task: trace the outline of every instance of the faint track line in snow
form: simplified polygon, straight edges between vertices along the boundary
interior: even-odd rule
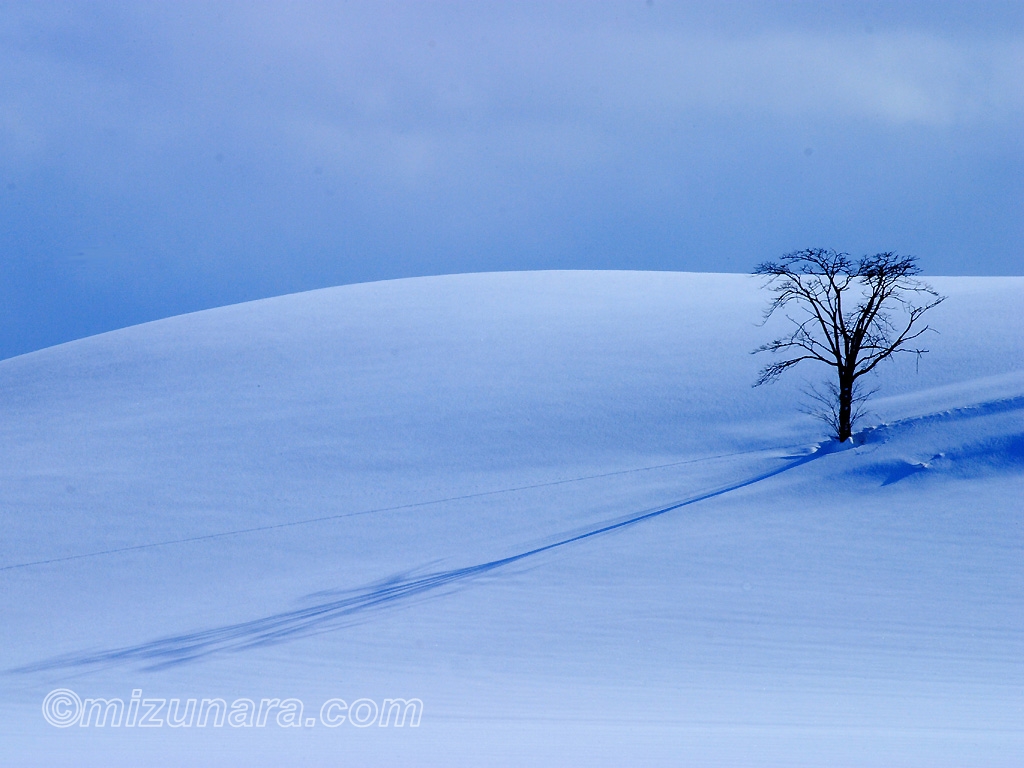
[[[826,442],[807,454],[791,458],[781,466],[690,497],[678,502],[617,520],[508,556],[475,565],[441,571],[414,578],[397,577],[357,591],[349,596],[240,623],[165,638],[138,645],[91,653],[68,655],[7,671],[25,673],[75,667],[106,666],[136,662],[144,663],[146,669],[158,669],[184,663],[217,653],[275,644],[290,638],[320,633],[342,626],[346,618],[371,609],[406,600],[584,540],[629,527],[679,509],[741,489],[778,475],[826,455],[853,447]]]
[[[201,542],[220,538],[257,533],[326,522],[360,516],[412,509],[446,503],[585,481],[692,464],[737,456],[792,448],[797,446],[782,446],[735,452],[576,477],[442,498],[387,507],[341,513],[295,521],[223,531],[176,539],[151,542],[0,566],[0,572],[176,545]],[[885,441],[890,432],[939,421],[975,418],[1008,411],[1024,409],[1024,395],[981,402],[937,412],[899,419],[865,428],[854,436],[858,443]]]
[[[412,509],[434,505],[555,486],[635,473],[662,469],[756,453],[762,453],[792,448],[796,446],[783,446],[779,447],[748,450],[614,471],[507,488],[491,490],[393,506],[341,513],[313,518],[211,533],[177,539],[144,543],[84,553],[0,566],[0,572],[142,550],[211,540],[221,538],[295,527],[360,516]]]

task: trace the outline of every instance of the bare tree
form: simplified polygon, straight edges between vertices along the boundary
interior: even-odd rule
[[[852,261],[848,254],[826,249],[806,249],[758,265],[754,273],[768,278],[765,285],[774,295],[764,315],[764,323],[778,311],[798,310],[797,316],[786,315],[793,325],[791,332],[757,348],[754,352],[775,352],[785,357],[762,368],[755,387],[773,381],[785,371],[806,359],[831,365],[837,377],[829,382],[825,391],[813,389],[810,396],[826,407],[820,414],[832,427],[839,442],[849,438],[864,401],[873,393],[863,390],[861,378],[900,351],[920,355],[927,351],[911,343],[931,328],[920,321],[924,313],[944,300],[933,288],[914,277],[920,273],[915,257],[885,252]]]

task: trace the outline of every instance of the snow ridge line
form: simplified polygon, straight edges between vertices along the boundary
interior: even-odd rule
[[[980,402],[936,412],[898,419],[891,422],[883,422],[875,426],[867,427],[854,436],[854,440],[859,443],[874,442],[880,439],[885,440],[887,432],[912,428],[921,425],[977,418],[1024,409],[1024,394]]]
[[[344,626],[346,618],[371,609],[390,606],[455,583],[473,578],[540,554],[641,523],[679,509],[753,485],[834,452],[851,449],[853,445],[841,445],[834,441],[826,441],[805,455],[790,458],[784,465],[660,508],[627,517],[508,556],[480,564],[441,571],[414,578],[399,576],[358,591],[351,596],[240,623],[173,636],[137,645],[91,653],[69,655],[6,671],[10,673],[27,673],[64,668],[105,667],[141,661],[148,671],[174,666],[218,653],[276,644],[294,638],[315,634]]]

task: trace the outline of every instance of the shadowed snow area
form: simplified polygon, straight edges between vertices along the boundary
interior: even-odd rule
[[[851,444],[827,441],[822,425],[799,412],[801,373],[770,387],[750,388],[763,360],[748,353],[772,333],[757,325],[765,300],[756,279],[737,275],[616,272],[538,272],[446,276],[347,286],[217,309],[117,331],[1,362],[0,591],[3,600],[0,744],[17,765],[282,765],[458,765],[1011,765],[1024,751],[1024,539],[1020,500],[1024,468],[1024,278],[939,278],[929,281],[950,298],[933,312],[929,354],[882,367],[878,394]],[[39,710],[46,693],[62,686],[84,697],[246,698],[298,698],[313,719],[329,698],[420,698],[425,710],[419,728],[260,727],[52,727]]]

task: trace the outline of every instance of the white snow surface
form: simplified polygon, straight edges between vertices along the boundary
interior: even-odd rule
[[[179,316],[50,348],[0,363],[0,649],[0,766],[34,766],[1014,766],[1024,762],[1024,322],[1023,278],[935,278],[929,281],[949,298],[932,313],[927,356],[904,356],[879,370],[877,394],[852,446],[836,447],[822,424],[800,412],[801,386],[829,375],[811,365],[770,387],[751,388],[764,357],[749,354],[776,329],[757,325],[767,298],[757,278],[738,275],[623,272],[535,272],[457,275],[344,286]],[[49,726],[40,710],[45,695],[57,687],[96,697],[300,699],[310,719],[327,699],[420,698],[424,711],[419,727],[278,727],[139,728]]]

